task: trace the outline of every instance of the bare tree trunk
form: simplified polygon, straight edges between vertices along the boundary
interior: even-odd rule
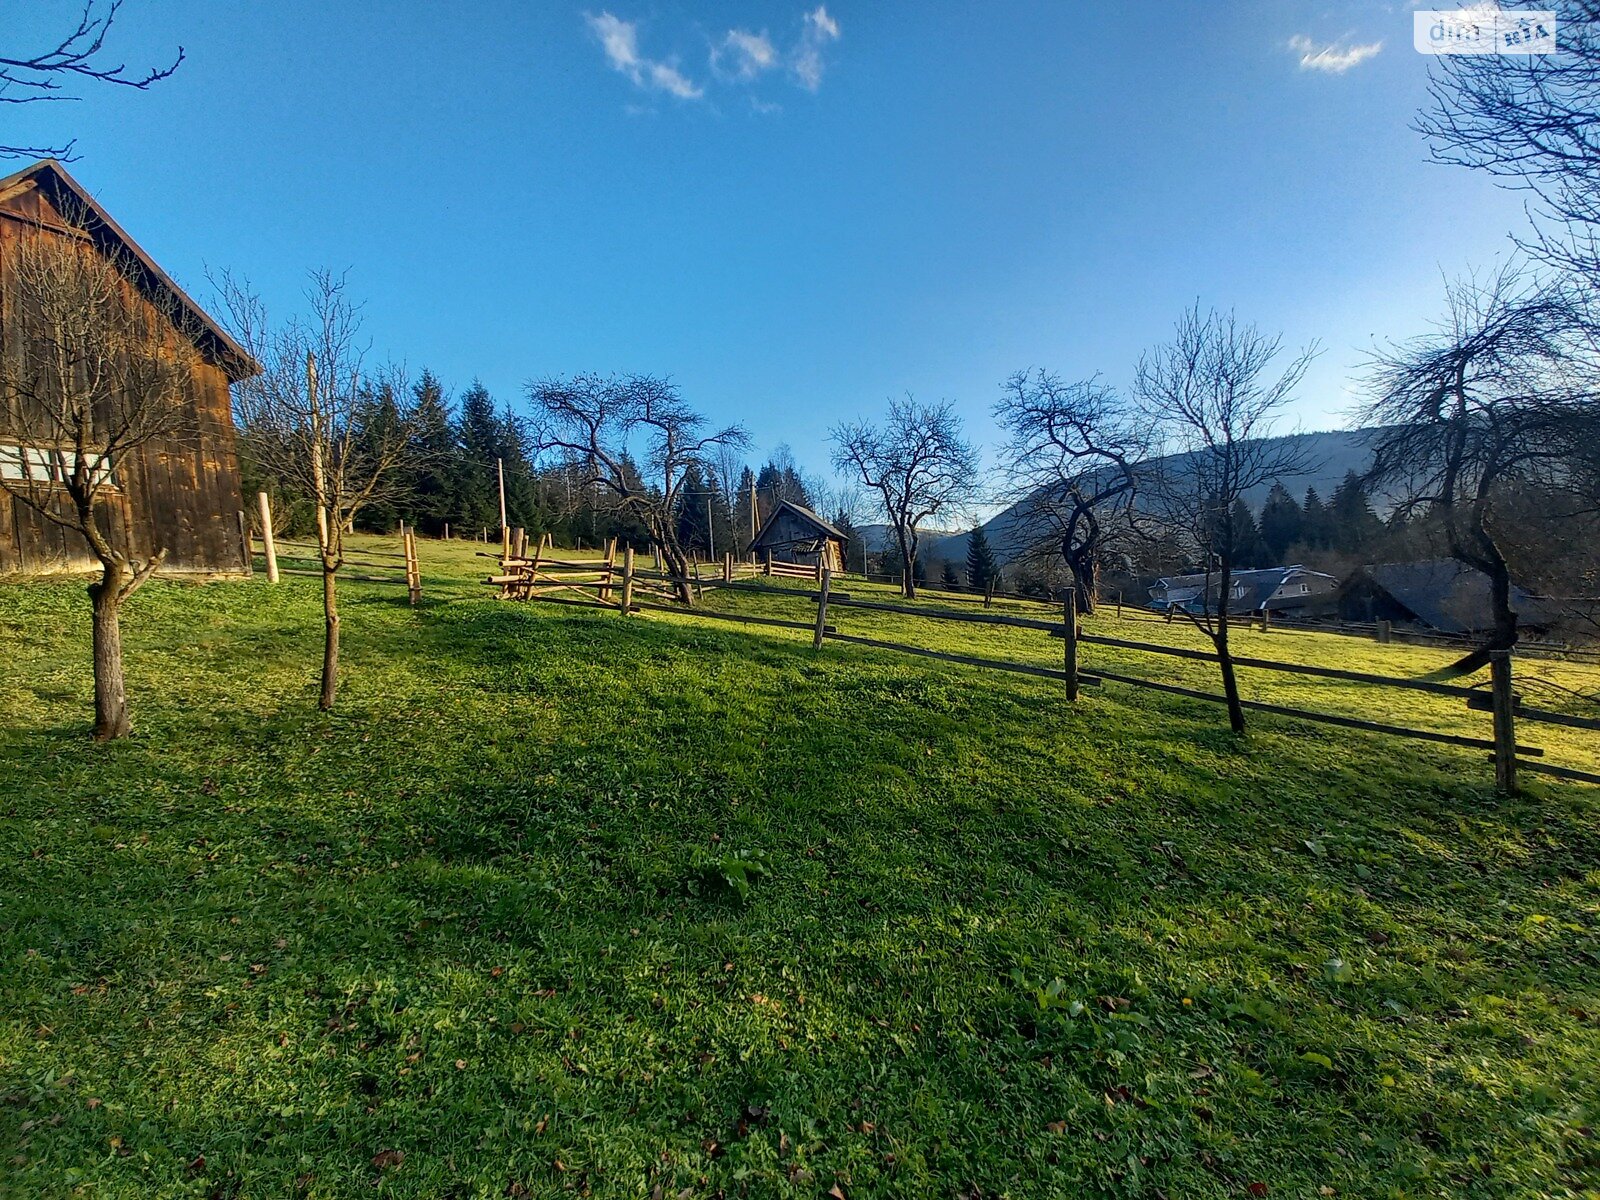
[[[126,696],[120,625],[120,608],[126,572],[118,562],[104,562],[102,578],[88,588],[92,603],[92,644],[96,718],[93,735],[96,740],[111,740],[129,736],[131,728]]]
[[[325,642],[319,708],[325,711],[333,709],[336,700],[339,647],[340,618],[337,605],[336,580],[336,567],[329,566],[326,560],[323,565],[323,603],[325,619]]]
[[[1212,635],[1218,657],[1230,727],[1235,734],[1245,734],[1246,728],[1230,647],[1229,611],[1231,594],[1231,563],[1224,562],[1221,570],[1216,625]]]
[[[903,567],[901,585],[903,598],[912,599],[916,598],[915,567],[915,557],[916,549],[902,529],[897,527],[896,532],[897,541],[900,548]]]
[[[1063,551],[1077,597],[1078,610],[1081,615],[1094,615],[1097,606],[1098,578],[1098,558],[1091,552],[1085,553],[1083,548],[1070,548]]]
[[[694,603],[693,590],[689,583],[689,571],[687,555],[675,544],[668,542],[662,545],[663,562],[668,574],[672,576],[672,587],[679,601],[689,607]]]

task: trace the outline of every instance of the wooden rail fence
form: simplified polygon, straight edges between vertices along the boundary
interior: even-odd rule
[[[346,551],[340,559],[340,574],[345,578],[364,582],[405,586],[411,606],[421,600],[422,583],[414,530],[402,524],[400,534],[402,549],[398,553],[365,548]],[[253,558],[258,552],[262,558],[269,583],[278,584],[282,575],[321,576],[323,572],[323,556],[319,544],[279,539],[274,534],[270,499],[265,492],[257,494],[260,529],[247,531],[247,542]],[[280,566],[280,559],[302,564],[313,564],[293,567]],[[345,571],[346,566],[373,573],[355,574]]]
[[[691,615],[708,619],[811,632],[815,650],[828,640],[962,665],[1062,681],[1068,701],[1078,701],[1080,688],[1110,682],[1216,704],[1227,702],[1223,694],[1094,667],[1084,670],[1082,648],[1098,646],[1156,657],[1219,663],[1217,652],[1085,633],[1070,592],[1057,618],[1034,617],[988,611],[920,607],[855,596],[834,589],[830,570],[762,562],[762,575],[815,582],[815,589],[800,589],[737,579],[730,555],[718,580],[675,577],[663,571],[636,569],[631,548],[624,550],[618,602],[610,600],[617,585],[614,542],[601,564],[540,560],[537,553],[529,559],[503,561],[503,573],[485,581],[502,586],[502,595],[519,599],[557,599],[541,593],[563,587],[597,594],[563,602],[619,608],[624,614],[644,610],[684,613],[678,589],[714,589],[782,595],[816,604],[813,620],[796,620],[698,608]],[[1470,711],[1485,711],[1491,716],[1491,737],[1480,737],[1423,729],[1275,703],[1240,699],[1245,710],[1367,732],[1489,752],[1499,789],[1514,792],[1520,770],[1577,782],[1600,784],[1600,774],[1543,762],[1544,749],[1517,742],[1518,721],[1600,731],[1600,720],[1525,706],[1514,690],[1512,655],[1499,651],[1491,657],[1489,691],[1477,687],[1231,654],[1234,667],[1424,693],[1462,701]],[[828,619],[839,609],[891,613],[910,618],[1035,630],[1064,643],[1060,668],[944,651],[845,632]],[[570,581],[573,572],[600,576],[583,582]]]

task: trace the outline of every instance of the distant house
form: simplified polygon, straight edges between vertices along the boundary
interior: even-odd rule
[[[141,557],[166,548],[165,572],[245,572],[250,554],[241,534],[241,490],[229,385],[260,369],[226,332],[175,284],[57,162],[47,159],[0,179],[0,353],[15,361],[27,353],[30,313],[15,276],[19,248],[34,239],[84,246],[119,263],[148,318],[153,340],[189,338],[201,353],[178,430],[146,443],[111,464],[111,483],[100,509],[107,536],[118,549]],[[46,517],[0,488],[0,577],[90,568],[96,563],[83,537]],[[52,442],[49,423],[37,412],[0,394],[0,476],[13,480],[57,478],[65,448]]]
[[[1339,581],[1333,576],[1296,565],[1232,572],[1230,579],[1229,611],[1235,613],[1258,613],[1264,610],[1277,615],[1311,615],[1330,610]],[[1159,610],[1179,610],[1197,613],[1217,610],[1220,578],[1216,573],[1162,577],[1149,589],[1152,607]]]
[[[1489,578],[1480,571],[1450,558],[1417,562],[1368,565],[1348,578],[1336,598],[1340,619],[1357,622],[1389,621],[1426,627],[1447,634],[1473,634],[1493,627]],[[1548,603],[1513,584],[1510,601],[1523,627],[1544,628],[1551,622]]]
[[[750,552],[760,558],[770,553],[774,561],[806,565],[820,564],[835,572],[843,572],[846,537],[842,532],[807,508],[785,500],[771,513],[750,545]]]

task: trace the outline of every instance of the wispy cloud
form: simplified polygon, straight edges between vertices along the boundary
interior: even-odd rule
[[[750,82],[778,63],[778,52],[765,32],[758,34],[739,29],[728,30],[722,42],[712,47],[711,62],[713,71],[721,78],[735,82]]]
[[[1341,74],[1377,55],[1383,47],[1383,41],[1358,44],[1346,44],[1339,42],[1319,44],[1306,35],[1295,35],[1289,39],[1288,46],[1291,51],[1300,55],[1299,63],[1301,70],[1313,70],[1336,74]]]
[[[677,57],[652,57],[641,49],[640,24],[605,11],[584,14],[587,27],[600,46],[610,67],[629,78],[641,91],[670,95],[682,100],[695,100],[706,96],[706,87],[715,84],[729,87],[755,85],[768,75],[789,77],[796,85],[813,92],[819,89],[826,67],[825,50],[842,36],[839,24],[822,4],[801,14],[799,36],[781,47],[765,30],[757,32],[742,28],[730,28],[709,45],[709,80],[698,81],[680,69]],[[751,96],[752,112],[761,113],[781,112],[781,106]]]
[[[635,85],[645,89],[665,92],[681,99],[696,99],[703,95],[703,89],[683,74],[672,61],[649,58],[640,52],[637,23],[622,20],[603,10],[599,15],[588,14],[585,19],[591,31],[599,41],[610,65],[631,79]]]
[[[805,14],[800,41],[791,64],[791,69],[802,86],[813,92],[819,88],[824,70],[823,48],[841,37],[840,25],[828,13],[824,5],[819,5],[816,9]]]

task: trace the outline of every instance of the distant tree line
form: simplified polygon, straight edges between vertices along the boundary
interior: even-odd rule
[[[503,475],[507,526],[548,534],[560,545],[595,547],[613,538],[643,548],[655,540],[639,506],[618,505],[615,489],[596,485],[586,456],[543,443],[538,418],[497,399],[477,380],[454,400],[434,373],[425,369],[415,383],[375,382],[365,386],[351,409],[351,446],[359,456],[389,445],[400,430],[407,449],[390,471],[383,491],[355,514],[351,527],[362,532],[392,532],[402,521],[428,537],[499,538],[500,490]],[[717,446],[685,459],[670,511],[673,535],[686,554],[715,559],[729,550],[743,557],[756,529],[783,500],[811,508],[823,503],[822,487],[802,474],[788,446],[781,446],[757,467]],[[313,506],[304,488],[268,463],[260,427],[242,421],[240,447],[246,492],[272,491],[278,520],[290,532],[309,533],[314,525]],[[624,489],[661,501],[661,485],[646,477],[631,445],[617,447],[617,481]]]

